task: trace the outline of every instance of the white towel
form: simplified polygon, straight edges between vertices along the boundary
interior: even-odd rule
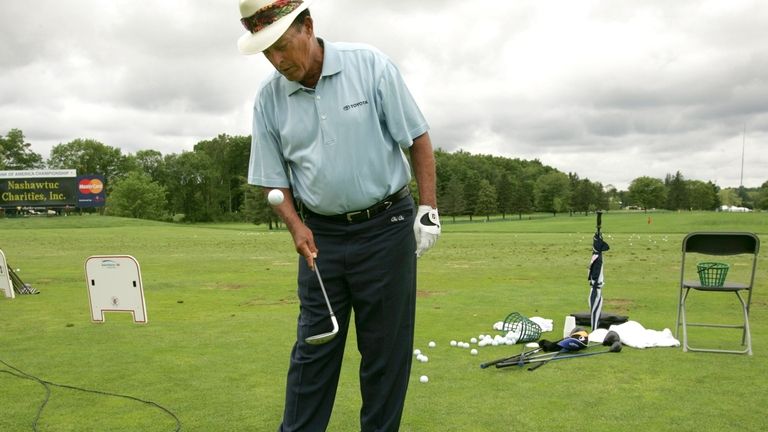
[[[535,323],[540,327],[542,332],[549,332],[553,330],[553,321],[552,319],[548,319],[536,316],[530,318],[529,319]]]
[[[589,341],[602,343],[608,331],[614,331],[619,334],[622,344],[636,348],[661,347],[676,347],[680,346],[680,342],[674,338],[670,329],[666,328],[661,331],[646,329],[639,323],[635,321],[629,321],[618,325],[611,325],[609,329],[598,329],[592,332],[589,337]]]

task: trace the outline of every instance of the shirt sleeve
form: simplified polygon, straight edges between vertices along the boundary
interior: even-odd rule
[[[275,187],[286,188],[290,186],[288,165],[283,156],[277,133],[271,131],[269,113],[262,104],[260,95],[254,103],[251,148],[247,183],[267,187]]]
[[[422,114],[396,66],[388,58],[377,87],[377,95],[383,108],[384,120],[393,139],[402,147],[410,147],[414,139],[428,131],[429,127],[426,120]]]

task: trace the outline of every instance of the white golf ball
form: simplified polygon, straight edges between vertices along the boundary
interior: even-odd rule
[[[478,350],[473,348],[470,352],[471,355],[476,355],[478,354]]]
[[[429,348],[434,348],[436,347],[436,343],[434,341],[430,341],[428,344]]]
[[[450,346],[455,347],[457,346],[457,341],[453,340],[450,341]]]
[[[420,380],[421,383],[427,383],[429,380],[427,376],[426,375],[422,375],[419,380]]]
[[[284,197],[283,192],[278,189],[272,189],[268,194],[268,202],[272,205],[278,205],[282,203],[284,199]]]
[[[417,356],[421,355],[421,350],[419,349],[415,349],[413,353],[416,357]]]
[[[472,344],[476,344],[478,342],[477,338],[474,338],[474,337],[470,339],[470,341]]]

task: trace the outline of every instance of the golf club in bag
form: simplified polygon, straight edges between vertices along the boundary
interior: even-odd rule
[[[312,345],[318,345],[326,343],[335,337],[339,329],[338,323],[333,311],[318,268],[317,262],[315,260],[314,266],[314,270],[320,285],[321,290],[325,300],[330,316],[331,321],[333,326],[331,331],[311,336],[305,338],[305,342]]]

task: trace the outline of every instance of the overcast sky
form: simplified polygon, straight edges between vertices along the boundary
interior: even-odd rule
[[[663,177],[680,170],[687,179],[710,180],[722,187],[739,187],[744,153],[743,185],[758,188],[768,177],[768,2],[763,0],[681,0],[595,1],[497,0],[475,1],[441,0],[316,0],[312,8],[316,34],[329,40],[363,42],[375,45],[395,60],[430,123],[433,146],[451,152],[456,150],[538,160],[555,168],[625,190],[637,176]],[[22,129],[33,150],[47,158],[53,145],[87,137],[132,154],[141,149],[155,149],[165,154],[190,151],[197,142],[220,134],[249,135],[252,100],[260,82],[272,68],[262,56],[241,56],[235,42],[242,32],[237,0],[37,0],[2,0],[0,7],[0,136],[15,128]]]

